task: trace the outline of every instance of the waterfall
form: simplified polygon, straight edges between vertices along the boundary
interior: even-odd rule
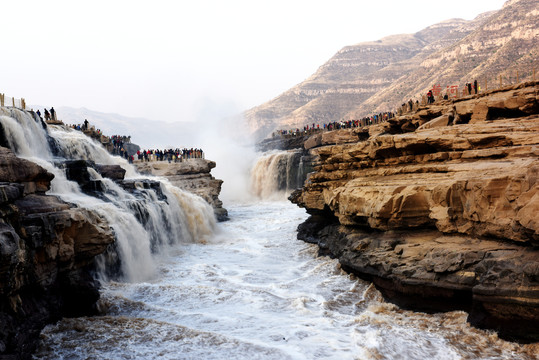
[[[284,197],[291,191],[302,186],[305,180],[305,171],[302,159],[302,150],[291,150],[289,151],[273,151],[262,154],[257,160],[251,171],[251,190],[253,194],[264,199]]]
[[[204,242],[213,232],[215,225],[213,210],[203,199],[174,187],[165,179],[142,176],[125,159],[110,155],[101,145],[80,132],[64,126],[45,126],[38,117],[22,110],[7,108],[0,108],[0,124],[4,137],[0,142],[14,151],[17,156],[33,161],[55,175],[48,194],[57,196],[65,201],[93,211],[106,220],[115,233],[115,254],[124,280],[136,282],[151,279],[154,275],[154,254],[162,252],[171,245],[189,242]],[[127,191],[120,185],[110,179],[104,178],[92,168],[88,168],[91,179],[100,183],[102,191],[98,196],[91,196],[83,192],[77,183],[69,180],[60,165],[64,160],[86,160],[102,165],[118,165],[126,170],[125,180],[134,186],[132,192]],[[101,276],[106,279],[110,272],[106,256],[102,256],[98,261]]]

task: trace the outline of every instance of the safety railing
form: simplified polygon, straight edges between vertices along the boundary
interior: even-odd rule
[[[17,99],[17,98],[10,97],[6,97],[4,93],[0,93],[0,106],[4,107],[5,106],[10,106],[20,108],[22,109],[26,109],[26,102],[24,98]]]

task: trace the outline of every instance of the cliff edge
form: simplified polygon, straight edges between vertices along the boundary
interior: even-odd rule
[[[299,227],[298,238],[318,244],[322,251],[338,258],[344,268],[374,283],[386,297],[405,307],[431,311],[463,309],[470,313],[469,321],[476,326],[496,329],[502,337],[527,341],[539,341],[539,107],[538,82],[529,82],[477,95],[423,106],[416,111],[368,128],[349,129],[316,135],[305,142],[305,147],[317,158],[315,170],[304,187],[291,195],[291,201],[306,209],[312,217]]]
[[[215,178],[211,175],[211,169],[215,168],[216,162],[200,158],[196,158],[180,162],[155,161],[149,162],[140,162],[134,163],[138,171],[142,174],[149,174],[166,178],[175,186],[181,189],[192,193],[201,197],[213,207],[215,215],[219,221],[224,221],[228,220],[228,211],[222,207],[223,203],[219,198],[223,181]]]

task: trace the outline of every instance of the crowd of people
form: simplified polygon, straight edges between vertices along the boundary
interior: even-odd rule
[[[94,134],[100,136],[102,135],[102,133],[100,129],[95,129],[95,127],[90,127],[87,119],[85,119],[85,121],[81,124],[76,124],[68,125],[72,128],[76,130],[83,131],[91,130],[92,134]]]
[[[90,125],[86,118],[82,124],[78,124],[68,125],[73,129],[81,131],[89,131],[88,135],[95,138],[99,138],[100,142],[104,145],[111,154],[120,156],[132,163],[136,161],[157,161],[180,162],[190,159],[200,158],[204,158],[204,153],[202,149],[194,148],[185,148],[167,149],[163,150],[157,149],[143,150],[139,150],[134,154],[130,154],[126,145],[131,143],[131,136],[113,135],[109,137],[102,134],[100,129],[95,129],[95,127]]]
[[[420,106],[420,101],[411,99],[404,103],[397,109],[396,114],[393,112],[386,112],[377,114],[357,120],[343,120],[339,122],[332,122],[320,125],[314,124],[304,126],[303,129],[298,128],[287,130],[277,130],[273,132],[272,136],[287,136],[310,135],[320,131],[328,131],[341,129],[363,127],[380,123],[399,115],[417,110]],[[421,98],[421,104],[431,104],[435,102],[436,97],[442,98],[447,101],[450,97],[458,97],[459,92],[457,85],[452,86],[448,86],[444,92],[439,84],[434,86]],[[481,90],[476,79],[472,82],[467,82],[462,91],[462,96],[476,94]],[[440,95],[445,92],[443,97]]]
[[[273,133],[273,137],[280,136],[289,136],[308,135],[322,131],[329,131],[341,129],[359,128],[383,122],[396,116],[394,112],[384,112],[356,120],[343,120],[339,122],[335,122],[325,123],[321,125],[317,124],[308,125],[304,126],[302,131],[298,128],[289,130],[278,130]]]
[[[125,158],[129,160],[127,152],[124,147],[124,144],[129,143],[131,143],[131,136],[112,135],[109,139],[109,144],[111,144],[113,148],[109,151],[114,155],[118,155]]]
[[[160,161],[177,162],[181,162],[190,159],[200,158],[204,158],[204,153],[202,149],[193,148],[187,149],[188,148],[181,149],[177,148],[175,149],[164,149],[166,150],[154,149],[137,151],[136,156],[138,161]],[[134,155],[133,158],[129,160],[134,161]]]

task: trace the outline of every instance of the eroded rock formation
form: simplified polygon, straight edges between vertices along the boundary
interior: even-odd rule
[[[291,200],[308,211],[313,217],[300,226],[299,238],[319,244],[324,251],[339,258],[344,268],[372,281],[389,297],[401,304],[423,309],[440,309],[463,308],[470,311],[470,321],[478,325],[497,329],[503,335],[537,341],[539,337],[539,218],[539,109],[538,82],[528,83],[455,102],[450,101],[421,108],[417,111],[369,128],[343,130],[332,135],[318,135],[305,143],[318,158],[317,169],[303,189],[294,193]]]
[[[228,219],[228,215],[227,210],[222,207],[223,203],[219,198],[223,181],[215,178],[211,175],[211,169],[216,167],[216,162],[197,158],[181,162],[171,163],[164,161],[141,162],[135,164],[139,172],[143,174],[149,174],[166,178],[175,186],[183,190],[185,190],[200,196],[208,202],[214,209],[216,216],[219,221],[223,221]]]
[[[91,211],[72,207],[54,196],[44,195],[50,186],[53,175],[34,163],[16,157],[9,149],[0,147],[0,335],[0,354],[17,358],[29,358],[39,339],[39,333],[43,326],[64,316],[90,314],[95,312],[95,304],[99,296],[98,285],[91,275],[94,257],[104,251],[114,241],[113,232],[101,218]]]

